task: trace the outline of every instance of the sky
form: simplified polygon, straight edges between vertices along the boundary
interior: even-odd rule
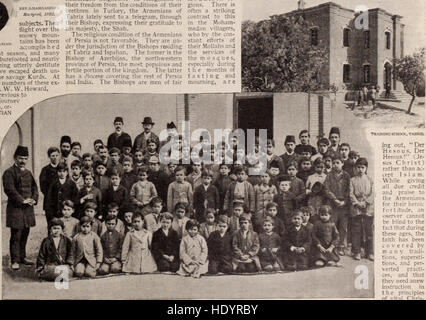
[[[403,16],[402,23],[405,24],[405,42],[404,49],[406,54],[410,54],[414,52],[416,48],[425,46],[425,19],[424,14],[426,5],[426,1],[422,0],[334,0],[333,2],[342,6],[353,10],[358,6],[364,5],[368,8],[381,8],[393,14],[397,14]],[[243,6],[243,20],[248,20],[257,21],[268,18],[270,15],[285,13],[297,9],[297,0],[242,0]],[[318,0],[305,0],[305,8],[311,7],[330,1]]]

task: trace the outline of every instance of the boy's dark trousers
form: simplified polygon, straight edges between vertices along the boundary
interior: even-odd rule
[[[220,272],[223,273],[231,273],[233,268],[232,263],[232,259],[229,258],[227,259],[223,257],[219,257],[217,258],[210,258],[209,261],[208,272],[211,274],[216,274]]]
[[[304,270],[308,269],[309,260],[309,256],[308,252],[300,253],[293,252],[289,250],[287,251],[286,260],[286,268],[290,271],[300,270]]]
[[[161,257],[156,261],[157,265],[158,271],[163,272],[169,272],[167,271],[173,272],[177,272],[180,266],[179,258],[178,260],[177,257],[174,257],[174,260],[171,262]]]
[[[30,228],[26,228],[20,229],[11,228],[10,245],[11,264],[16,263],[23,262],[26,257],[26,245],[28,237],[30,230]]]
[[[240,262],[237,267],[236,270],[236,272],[241,273],[254,273],[258,271],[256,266],[255,262],[247,263],[242,263]]]
[[[342,207],[333,207],[332,212],[332,217],[333,222],[335,222],[337,229],[339,233],[339,242],[338,247],[343,248],[347,246],[347,233],[348,227],[349,213],[349,209],[346,205]]]
[[[351,238],[352,242],[352,252],[355,254],[360,253],[362,244],[364,243],[365,255],[373,254],[374,249],[373,242],[373,227],[374,217],[363,215],[359,215],[352,218],[352,224],[351,228],[352,234]]]

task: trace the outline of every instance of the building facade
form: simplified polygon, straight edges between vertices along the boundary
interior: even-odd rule
[[[312,24],[311,31],[311,44],[325,47],[329,57],[328,62],[319,73],[319,81],[326,87],[336,85],[340,91],[351,91],[363,86],[378,86],[383,92],[388,84],[393,91],[403,91],[402,85],[393,78],[392,70],[394,58],[403,58],[404,52],[404,26],[401,22],[402,16],[392,14],[380,8],[371,9],[363,13],[358,13],[331,2],[325,3],[314,7],[306,8],[303,0],[299,0],[298,9],[283,15],[299,15]]]

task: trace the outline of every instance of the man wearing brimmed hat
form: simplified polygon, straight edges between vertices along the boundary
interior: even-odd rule
[[[113,123],[115,128],[115,132],[109,135],[107,142],[107,146],[108,150],[109,150],[114,147],[118,148],[121,152],[125,144],[131,143],[131,138],[129,134],[123,131],[123,127],[124,123],[123,118],[119,116],[115,118]]]
[[[37,203],[39,194],[37,185],[31,172],[25,168],[29,155],[28,148],[19,144],[14,154],[14,165],[6,170],[3,175],[3,187],[8,199],[6,211],[6,227],[11,228],[10,247],[11,266],[14,271],[20,269],[19,262],[28,265],[34,264],[26,258],[26,245],[29,233],[31,227],[35,226],[35,222],[34,207]]]
[[[152,132],[151,131],[155,123],[152,121],[151,117],[145,117],[142,123],[144,131],[136,137],[133,146],[133,151],[134,153],[136,149],[139,149],[143,151],[141,152],[146,152],[147,141],[148,139],[152,139],[156,141],[157,146],[159,146],[159,139],[157,135],[156,135]]]

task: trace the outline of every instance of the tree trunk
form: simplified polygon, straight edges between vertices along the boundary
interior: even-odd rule
[[[407,114],[411,114],[411,110],[416,96],[414,95],[413,95],[408,109],[407,112]]]

